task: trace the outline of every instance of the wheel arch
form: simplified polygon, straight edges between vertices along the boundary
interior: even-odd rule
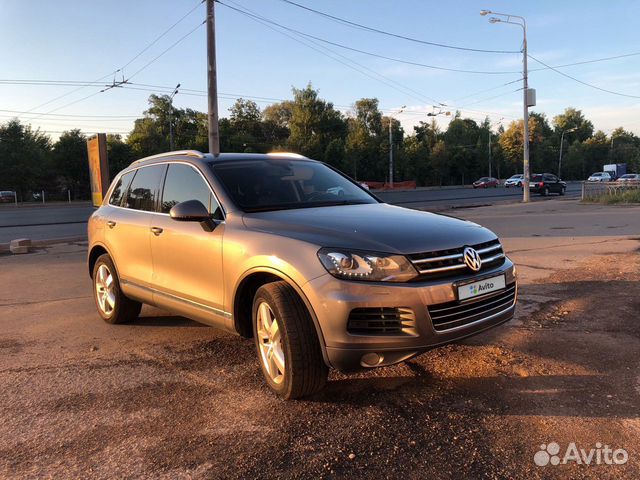
[[[263,285],[277,281],[283,281],[293,288],[305,305],[314,325],[321,349],[324,360],[327,366],[330,366],[323,335],[318,319],[310,302],[300,287],[294,280],[284,273],[276,269],[269,267],[255,267],[243,274],[236,286],[233,293],[233,302],[232,306],[233,318],[233,326],[236,332],[242,336],[248,338],[253,337],[252,314],[252,310],[253,298],[257,290]]]
[[[88,272],[91,279],[93,275],[93,270],[96,262],[99,257],[104,254],[108,254],[112,261],[116,271],[118,278],[120,278],[118,267],[113,256],[104,244],[100,243],[95,243],[91,248],[88,254],[87,261]]]

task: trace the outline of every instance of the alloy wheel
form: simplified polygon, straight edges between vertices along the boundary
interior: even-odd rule
[[[268,303],[263,301],[259,304],[256,317],[258,342],[261,360],[266,371],[269,377],[275,384],[279,384],[283,382],[285,374],[285,357],[282,345],[282,338],[280,329],[274,313]]]
[[[116,297],[114,291],[114,279],[113,275],[106,264],[101,264],[98,269],[95,278],[95,287],[98,306],[104,315],[111,315],[116,305]]]

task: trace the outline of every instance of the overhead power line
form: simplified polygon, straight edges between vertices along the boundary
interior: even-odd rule
[[[521,73],[517,71],[483,71],[463,69],[459,69],[421,63],[392,57],[356,48],[303,32],[284,25],[262,16],[255,15],[245,10],[238,9],[219,0],[215,0],[220,4],[244,15],[256,18],[274,25],[285,30],[337,47],[362,54],[394,62],[436,70],[473,74],[495,75],[512,74]]]
[[[563,72],[554,67],[550,66],[534,57],[532,55],[528,55],[528,57],[559,74],[576,82],[594,89],[604,92],[619,96],[630,98],[634,98],[638,99],[640,96],[623,93],[610,90],[588,83]]]
[[[413,42],[438,47],[466,51],[488,53],[510,54],[517,53],[521,53],[521,51],[481,49],[468,47],[464,47],[448,44],[428,41],[386,31],[358,23],[323,12],[289,0],[280,0],[286,3],[325,17],[342,24],[384,35]]]
[[[122,71],[148,50],[167,34],[187,17],[196,10],[199,6],[203,4],[205,0],[202,0],[191,9],[178,20],[158,36],[144,48],[136,55],[132,58],[125,64],[116,71]]]
[[[323,51],[319,50],[315,46],[309,45],[303,40],[293,37],[285,31],[289,31],[294,34],[306,37],[309,35],[287,27],[280,26],[280,24],[248,10],[238,9],[225,4],[219,0],[215,0],[220,4],[245,15],[252,20],[257,22],[310,48],[330,58],[373,79],[372,75],[362,71],[360,67],[367,68],[358,63],[331,50],[326,47],[319,47],[326,49],[330,52],[341,57],[349,62],[348,64],[341,60],[337,59]],[[374,78],[374,79],[383,83],[423,103],[431,103],[431,101],[440,106],[445,106],[462,110],[462,108],[447,104],[432,98],[427,97],[416,91],[378,73],[374,71],[378,76],[382,76],[385,80]],[[505,116],[501,113],[464,109],[466,111],[480,113],[487,115],[496,115]],[[397,84],[406,90],[409,90],[417,94],[409,93],[398,88],[394,85],[389,85],[389,81]],[[314,40],[304,39],[315,44]],[[233,0],[227,0],[236,4]],[[277,28],[283,28],[284,32]],[[356,68],[353,64],[358,65]]]
[[[74,89],[36,106],[26,111],[22,112],[22,114],[27,114],[44,106],[66,97],[81,90],[86,87],[114,76],[138,58],[168,33],[172,30],[204,2],[201,1],[191,9],[177,21],[156,37],[139,52],[121,67],[105,75],[85,84],[80,85]],[[98,92],[87,96],[77,101],[72,102],[50,111],[53,112],[87,99],[101,92]],[[115,78],[113,80],[115,84]]]
[[[555,65],[550,67],[546,67],[534,69],[529,69],[529,72],[536,71],[540,71],[548,69],[569,67],[606,61],[636,56],[640,55],[640,52],[633,52],[630,53],[600,58],[582,61],[571,63],[559,65]],[[533,58],[530,54],[529,57]]]

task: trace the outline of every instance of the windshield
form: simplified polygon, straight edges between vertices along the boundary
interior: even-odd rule
[[[234,202],[244,211],[249,212],[355,204],[378,203],[376,199],[342,175],[323,164],[309,161],[285,159],[268,159],[266,160],[242,160],[226,161],[212,164],[213,170]]]

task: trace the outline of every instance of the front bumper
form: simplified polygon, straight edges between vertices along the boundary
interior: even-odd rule
[[[427,350],[471,336],[510,320],[515,312],[515,298],[513,304],[476,321],[448,330],[435,330],[427,306],[457,301],[456,284],[504,274],[507,286],[516,282],[514,264],[507,258],[501,266],[475,274],[464,275],[425,282],[394,284],[344,281],[327,274],[313,280],[304,285],[303,290],[310,302],[319,323],[330,365],[338,370],[352,370],[370,366],[383,366],[401,362]],[[350,312],[354,309],[369,307],[410,308],[415,316],[415,327],[410,334],[384,335],[366,335],[348,333],[347,326]],[[378,354],[379,362],[362,361],[366,354]]]

